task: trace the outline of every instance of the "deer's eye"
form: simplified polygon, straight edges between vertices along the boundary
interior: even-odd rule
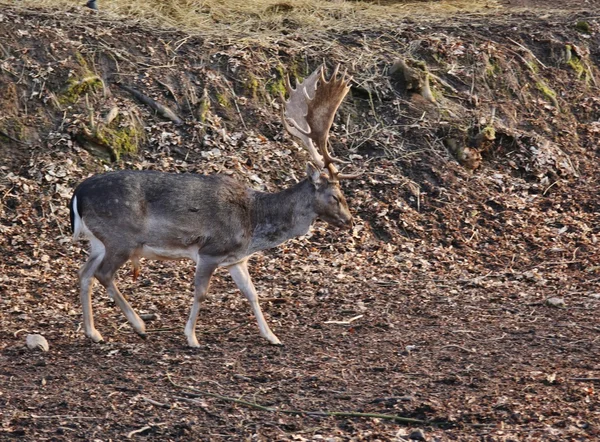
[[[338,197],[334,195],[332,195],[331,198],[332,203],[335,204],[339,205],[340,203],[340,201]]]

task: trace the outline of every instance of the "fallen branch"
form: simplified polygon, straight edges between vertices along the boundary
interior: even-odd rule
[[[442,350],[448,348],[455,348],[459,349],[468,353],[476,353],[475,351],[471,350],[459,345],[455,344],[449,344],[439,348],[439,350]]]
[[[147,329],[146,331],[147,335],[149,333],[157,333],[171,331],[178,330],[181,328],[179,327],[164,327],[166,328]],[[129,333],[135,333],[135,331],[131,330],[133,331],[129,331]]]
[[[136,434],[142,433],[152,428],[151,426],[145,426],[137,430],[134,430],[130,432],[127,434],[127,438],[131,438]]]
[[[261,405],[257,403],[243,400],[199,390],[192,387],[188,387],[180,385],[174,382],[169,373],[167,373],[167,377],[170,383],[177,388],[190,391],[187,394],[192,397],[196,397],[209,396],[217,399],[242,405],[262,411],[274,413],[280,413],[294,415],[316,416],[329,417],[350,417],[373,418],[391,420],[402,423],[415,424],[426,424],[427,422],[423,420],[393,415],[374,413],[350,412],[315,411],[295,410],[274,408]]]
[[[347,320],[341,320],[343,321],[335,320],[325,321],[324,324],[329,324],[344,325],[348,325],[357,320],[363,317],[364,315],[361,314],[361,315],[356,316]]]
[[[2,136],[12,141],[22,145],[29,146],[29,144],[25,142],[19,140],[11,136],[5,132],[0,130],[0,136]]]
[[[247,325],[248,323],[249,322],[244,322],[240,324],[237,324],[239,325],[224,330],[212,331],[203,331],[199,333],[203,334],[226,334],[236,330]]]
[[[38,415],[30,414],[31,418],[38,419],[65,419],[69,420],[86,419],[94,420],[95,419],[102,419],[102,417],[84,416],[61,415]]]
[[[142,399],[146,402],[155,406],[161,407],[164,408],[169,409],[172,407],[168,404],[159,402],[146,397],[142,397]]]
[[[224,330],[210,331],[200,331],[197,333],[204,334],[226,334],[236,330],[248,324],[249,323],[245,322],[238,325]],[[166,332],[180,329],[180,327],[163,327],[165,328],[147,329],[145,333],[155,333]],[[132,330],[127,332],[135,335],[135,331]]]
[[[135,89],[117,82],[117,84],[120,88],[130,93],[139,101],[146,105],[152,109],[157,113],[163,117],[177,124],[182,124],[183,122],[179,116],[173,111],[168,107],[159,103]]]
[[[192,403],[197,406],[204,412],[208,415],[212,417],[216,417],[216,415],[209,411],[208,408],[205,403],[200,401],[197,399],[193,398],[189,398],[177,396],[174,396],[174,399],[179,400],[186,402]],[[186,393],[184,394],[188,394],[190,393]]]
[[[247,130],[247,127],[243,118],[243,116],[238,105],[237,101],[237,97],[233,88],[230,88],[231,93],[232,93],[234,105],[235,105],[238,115],[245,130]]]
[[[523,45],[512,39],[508,37],[506,38],[514,44],[518,46],[526,52],[535,60],[545,69],[547,69],[547,66],[537,57],[535,55],[531,50]]]

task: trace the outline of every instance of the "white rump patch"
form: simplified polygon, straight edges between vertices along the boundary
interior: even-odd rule
[[[73,230],[74,231],[72,239],[75,242],[82,237],[90,241],[90,257],[95,257],[100,256],[100,259],[103,259],[106,249],[104,245],[89,229],[80,215],[77,210],[77,197],[75,196],[73,200],[74,223]]]
[[[73,232],[72,241],[75,242],[78,240],[82,232],[82,226],[83,222],[78,212],[77,207],[77,198],[75,195],[72,202],[72,208],[74,215],[74,219]]]

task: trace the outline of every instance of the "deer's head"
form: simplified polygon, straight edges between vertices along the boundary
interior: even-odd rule
[[[314,202],[314,210],[320,219],[328,223],[337,227],[350,227],[352,219],[346,200],[343,194],[338,180],[334,179],[327,173],[323,173],[311,163],[308,163],[307,168],[308,179],[314,187],[315,191]]]
[[[323,66],[318,67],[309,77],[292,88],[288,76],[286,84],[289,97],[284,101],[283,122],[288,132],[299,139],[311,156],[312,162],[307,164],[307,172],[308,178],[315,188],[315,211],[321,219],[337,227],[350,226],[352,218],[346,201],[339,184],[341,179],[350,178],[355,178],[359,175],[349,175],[340,173],[334,165],[338,160],[332,157],[328,149],[328,142],[329,132],[336,112],[350,88],[349,84],[351,79],[346,72],[339,76],[339,64],[329,79],[325,79]]]

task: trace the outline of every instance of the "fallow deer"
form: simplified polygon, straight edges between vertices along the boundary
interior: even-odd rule
[[[346,73],[339,74],[339,65],[327,81],[322,66],[293,88],[287,78],[288,99],[284,101],[283,120],[286,129],[301,140],[311,157],[306,169],[307,177],[297,184],[277,193],[265,193],[248,188],[230,177],[221,175],[178,174],[149,171],[119,171],[96,175],[84,180],[75,190],[70,203],[70,214],[74,240],[82,236],[91,241],[88,261],[79,270],[80,294],[83,312],[83,327],[85,334],[95,342],[104,340],[94,325],[91,299],[93,278],[97,279],[122,311],[137,334],[145,338],[145,324],[118,289],[114,281],[117,270],[130,259],[136,272],[141,258],[168,260],[191,259],[196,263],[194,299],[185,331],[189,347],[198,347],[196,324],[201,301],[206,298],[211,277],[218,267],[227,268],[237,286],[248,300],[258,323],[260,334],[272,344],[281,344],[267,324],[259,306],[257,293],[248,272],[248,258],[256,252],[274,247],[289,239],[306,234],[314,221],[318,218],[336,227],[350,226],[351,215],[339,184],[340,179],[349,176],[339,173],[328,150],[328,136],[336,111],[347,93],[351,79]]]

